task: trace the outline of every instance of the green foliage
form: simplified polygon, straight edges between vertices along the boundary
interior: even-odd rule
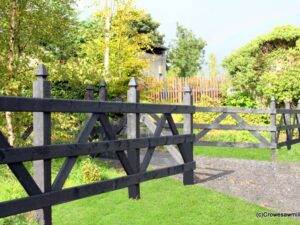
[[[36,62],[41,61],[47,62],[52,60],[52,53],[57,54],[57,60],[63,57],[58,57],[62,51],[67,52],[71,50],[65,46],[70,46],[68,37],[70,32],[75,24],[75,15],[73,7],[74,0],[60,1],[56,0],[52,1],[41,0],[21,1],[17,1],[17,15],[15,19],[16,26],[13,34],[14,36],[13,50],[15,55],[13,63],[13,77],[8,77],[7,66],[7,59],[9,51],[9,38],[10,34],[9,25],[9,21],[12,9],[11,1],[2,0],[0,5],[1,11],[1,22],[0,26],[2,30],[0,37],[0,58],[3,63],[0,64],[0,72],[3,79],[0,79],[0,93],[7,93],[7,88],[10,87],[10,94],[19,95],[26,95],[30,94],[31,85],[35,68]]]
[[[88,183],[100,181],[101,177],[101,173],[99,168],[98,167],[90,158],[87,158],[80,163],[82,163],[81,168],[82,166],[83,179],[85,183]]]
[[[143,77],[140,79],[138,81],[140,93],[140,98],[142,102],[153,102],[154,100],[155,99],[151,99],[151,94],[159,93],[159,92],[163,90],[163,82],[152,76],[146,76],[148,77]]]
[[[293,26],[276,27],[273,31],[267,34],[260,36],[233,53],[225,59],[223,63],[231,78],[233,86],[237,92],[243,95],[262,103],[266,104],[272,95],[280,102],[287,100],[293,100],[295,101],[300,98],[300,28]]]
[[[229,106],[243,107],[248,108],[255,108],[257,107],[257,103],[248,95],[243,92],[240,93],[238,92],[235,93],[227,96],[224,101],[224,105]]]
[[[258,143],[258,141],[250,132],[246,131],[234,131],[226,130],[228,131],[216,130],[212,130],[214,131],[210,131],[208,135],[203,138],[204,141],[210,141],[233,142],[241,142]],[[269,132],[261,132],[261,133],[266,139],[270,139],[270,135]]]
[[[0,95],[15,95],[28,97],[32,96],[32,83],[35,78],[34,73],[36,66],[38,62],[44,62],[51,66],[50,73],[53,76],[49,79],[56,79],[55,74],[51,70],[60,66],[64,60],[74,54],[73,51],[72,38],[75,34],[74,28],[77,24],[73,7],[74,1],[72,0],[60,1],[56,0],[52,1],[41,0],[19,1],[12,1],[2,0],[0,6],[1,19],[0,22],[1,33],[0,38],[0,72],[1,76],[0,83]],[[19,145],[23,142],[20,138],[22,133],[32,122],[32,114],[26,113],[12,113],[12,122],[13,132],[16,137],[15,144]],[[4,114],[1,114],[0,120],[0,124],[6,125]],[[3,132],[7,135],[7,129]],[[66,79],[67,74],[63,73]],[[11,22],[14,17],[14,23]]]
[[[269,115],[265,114],[246,114],[241,113],[240,116],[248,123],[254,125],[265,125],[269,124],[270,120]],[[220,114],[220,113],[197,112],[193,114],[194,123],[197,124],[203,124],[207,123],[208,124],[213,122]],[[195,104],[196,106],[207,107],[221,107],[221,102],[218,100],[209,97],[204,95],[205,96],[201,96],[201,99]],[[236,124],[236,121],[230,116],[229,116],[220,123],[222,124]],[[176,114],[174,115],[173,116],[175,121],[178,122],[183,122],[183,116],[180,114]]]
[[[0,176],[2,180],[5,180],[1,186],[1,191],[0,200],[1,202],[6,201],[10,199],[14,199],[24,197],[26,196],[26,194],[22,187],[14,176],[6,165],[1,165],[0,168]]]
[[[152,20],[151,16],[142,10],[136,8],[131,0],[127,0],[117,4],[114,13],[111,19],[111,24],[109,32],[109,74],[105,76],[104,69],[104,56],[106,45],[105,40],[106,30],[104,30],[105,20],[107,16],[107,10],[103,10],[96,13],[92,20],[84,24],[81,28],[80,32],[82,36],[82,42],[79,48],[81,49],[79,56],[69,61],[68,64],[72,74],[77,73],[76,77],[82,84],[97,84],[102,78],[108,83],[109,94],[113,97],[125,96],[128,87],[128,83],[131,77],[142,77],[142,72],[148,65],[148,60],[141,56],[146,49],[151,49],[154,45],[162,44],[163,40],[163,36],[158,33],[158,23]]]
[[[159,34],[158,29],[159,23],[152,20],[151,16],[142,10],[135,8],[132,1],[118,1],[117,8],[111,22],[110,37],[110,75],[103,78],[104,30],[104,23],[105,11],[98,12],[89,22],[78,22],[73,8],[74,0],[62,1],[38,1],[34,0],[26,1],[17,1],[16,31],[14,33],[15,40],[13,44],[15,55],[13,62],[13,77],[9,78],[7,67],[7,60],[9,49],[9,20],[12,10],[12,1],[3,0],[0,5],[1,13],[0,28],[1,26],[0,45],[0,69],[0,95],[14,95],[32,97],[32,84],[35,79],[34,72],[38,62],[43,62],[47,66],[49,74],[48,78],[51,83],[51,93],[54,98],[83,99],[86,86],[92,83],[96,88],[102,78],[107,80],[110,97],[125,96],[127,90],[130,77],[135,76],[140,77],[143,69],[147,67],[148,62],[140,56],[144,50],[163,43],[163,36]],[[53,132],[52,141],[58,143],[73,140],[85,117],[81,114],[65,115],[56,113],[52,115],[53,123]],[[14,136],[16,136],[15,145],[25,145],[31,143],[31,138],[25,142],[21,139],[21,135],[32,122],[32,113],[13,113],[12,119]],[[6,126],[5,115],[1,113],[0,118],[1,128]],[[2,131],[7,135],[7,129]]]
[[[194,33],[181,25],[177,24],[177,29],[176,40],[170,45],[170,50],[167,57],[168,62],[170,65],[170,69],[169,73],[174,74],[181,77],[186,77],[196,75],[198,74],[202,67],[204,54],[204,48],[206,44],[204,40],[196,37]]]
[[[140,34],[145,34],[150,35],[151,43],[152,47],[156,47],[161,46],[164,44],[164,35],[160,34],[158,30],[160,23],[156,21],[154,21],[150,14],[148,14],[144,12],[144,15],[138,20],[132,21],[132,29],[137,31]]]
[[[76,137],[82,128],[82,125],[87,118],[87,114],[82,114],[76,113],[78,114],[66,113],[52,113],[52,143],[68,143],[73,142],[76,138]]]

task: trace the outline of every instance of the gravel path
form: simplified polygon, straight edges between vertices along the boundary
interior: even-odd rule
[[[196,157],[197,167],[195,174],[197,184],[229,195],[238,197],[268,208],[271,208],[280,212],[300,212],[300,164],[292,163],[286,164],[274,163],[262,161],[246,160],[222,158],[218,158]],[[177,164],[175,162],[168,153],[163,153],[155,152],[154,156],[151,162],[152,167],[164,167]]]

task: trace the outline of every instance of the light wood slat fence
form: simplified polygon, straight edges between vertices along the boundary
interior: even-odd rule
[[[195,107],[191,105],[191,92],[186,92],[187,105],[139,104],[137,85],[134,79],[129,82],[128,98],[126,103],[118,102],[108,102],[91,100],[92,91],[88,92],[86,98],[90,100],[63,100],[50,98],[50,83],[46,80],[47,72],[44,66],[40,64],[37,74],[37,79],[34,83],[33,90],[35,98],[7,97],[0,97],[0,111],[23,112],[33,112],[33,127],[27,130],[26,136],[33,131],[34,146],[28,147],[11,147],[4,134],[0,132],[0,163],[8,166],[28,194],[28,197],[8,201],[0,203],[0,218],[38,209],[36,213],[39,224],[52,225],[52,206],[103,193],[128,187],[130,198],[136,199],[140,198],[140,183],[145,181],[183,173],[183,184],[189,185],[194,183],[194,176],[193,172],[196,166],[193,157],[193,142],[195,137],[192,133],[191,124]],[[127,176],[64,189],[64,184],[79,156],[93,155],[108,152],[115,153]],[[51,116],[52,112],[71,113],[88,113],[87,118],[74,143],[64,144],[51,144]],[[176,145],[182,158],[183,163],[175,166],[152,170],[148,170],[149,164],[156,146]],[[152,137],[140,138],[140,122],[139,115],[142,114],[157,113],[161,115]],[[116,113],[127,115],[127,138],[119,141],[115,130],[108,115]],[[51,159],[66,158],[52,184],[51,177]],[[102,141],[89,142],[89,138],[97,122],[100,125],[105,136]],[[179,133],[171,114],[185,114],[185,128],[183,132]],[[34,161],[34,177],[30,174],[23,163],[30,161]],[[165,124],[169,125],[171,132],[168,136],[161,136]],[[140,148],[147,148],[145,156],[140,163]],[[103,99],[103,92],[101,91],[99,100]]]
[[[224,76],[215,77],[197,76],[192,77],[184,78],[178,77],[173,77],[159,78],[149,77],[143,78],[145,84],[145,88],[150,87],[156,91],[149,91],[150,99],[153,102],[165,101],[170,102],[177,103],[181,103],[183,99],[183,89],[187,83],[192,89],[194,104],[200,101],[202,96],[209,96],[210,98],[218,100],[221,96],[221,91],[222,93],[221,87],[228,79]]]

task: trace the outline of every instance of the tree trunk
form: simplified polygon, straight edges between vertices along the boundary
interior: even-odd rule
[[[104,59],[104,77],[108,77],[109,75],[109,67],[110,49],[109,47],[110,37],[111,19],[112,15],[112,3],[110,0],[106,0],[105,5],[106,18],[105,19],[105,42]]]
[[[9,24],[9,42],[8,57],[8,61],[7,68],[9,81],[13,79],[14,71],[14,67],[15,53],[14,49],[15,43],[15,36],[16,20],[17,8],[17,4],[16,0],[12,0],[11,3],[11,12]]]
[[[8,76],[8,80],[11,81],[13,80],[14,72],[15,50],[14,52],[15,40],[16,23],[17,9],[17,0],[12,0],[11,3],[11,12],[9,24],[9,42],[8,57],[7,70]],[[7,112],[5,113],[6,119],[8,136],[9,142],[12,147],[14,144],[15,137],[13,129],[12,118],[12,114],[11,112]],[[7,94],[10,95],[12,94],[10,89],[8,86]]]
[[[14,144],[15,137],[13,129],[12,120],[12,113],[10,112],[6,112],[5,114],[7,126],[6,125],[8,134],[8,140],[11,146],[15,145]]]

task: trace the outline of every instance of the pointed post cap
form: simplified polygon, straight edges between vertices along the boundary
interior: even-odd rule
[[[270,101],[270,105],[269,105],[271,110],[271,114],[276,114],[276,101],[274,96],[272,96]]]
[[[136,80],[137,79],[133,77],[130,79],[129,86],[130,87],[135,87],[135,89],[138,85]]]
[[[36,71],[36,76],[46,78],[48,76],[48,72],[46,66],[43,64],[39,64]]]
[[[100,88],[106,87],[107,85],[105,81],[106,80],[101,80],[100,83]]]
[[[89,85],[86,87],[85,100],[93,100],[93,96],[94,88],[92,85]]]
[[[88,85],[86,88],[86,90],[94,90],[94,89],[93,85]]]
[[[191,87],[187,84],[184,86],[183,92],[186,93],[191,93],[192,91]]]

